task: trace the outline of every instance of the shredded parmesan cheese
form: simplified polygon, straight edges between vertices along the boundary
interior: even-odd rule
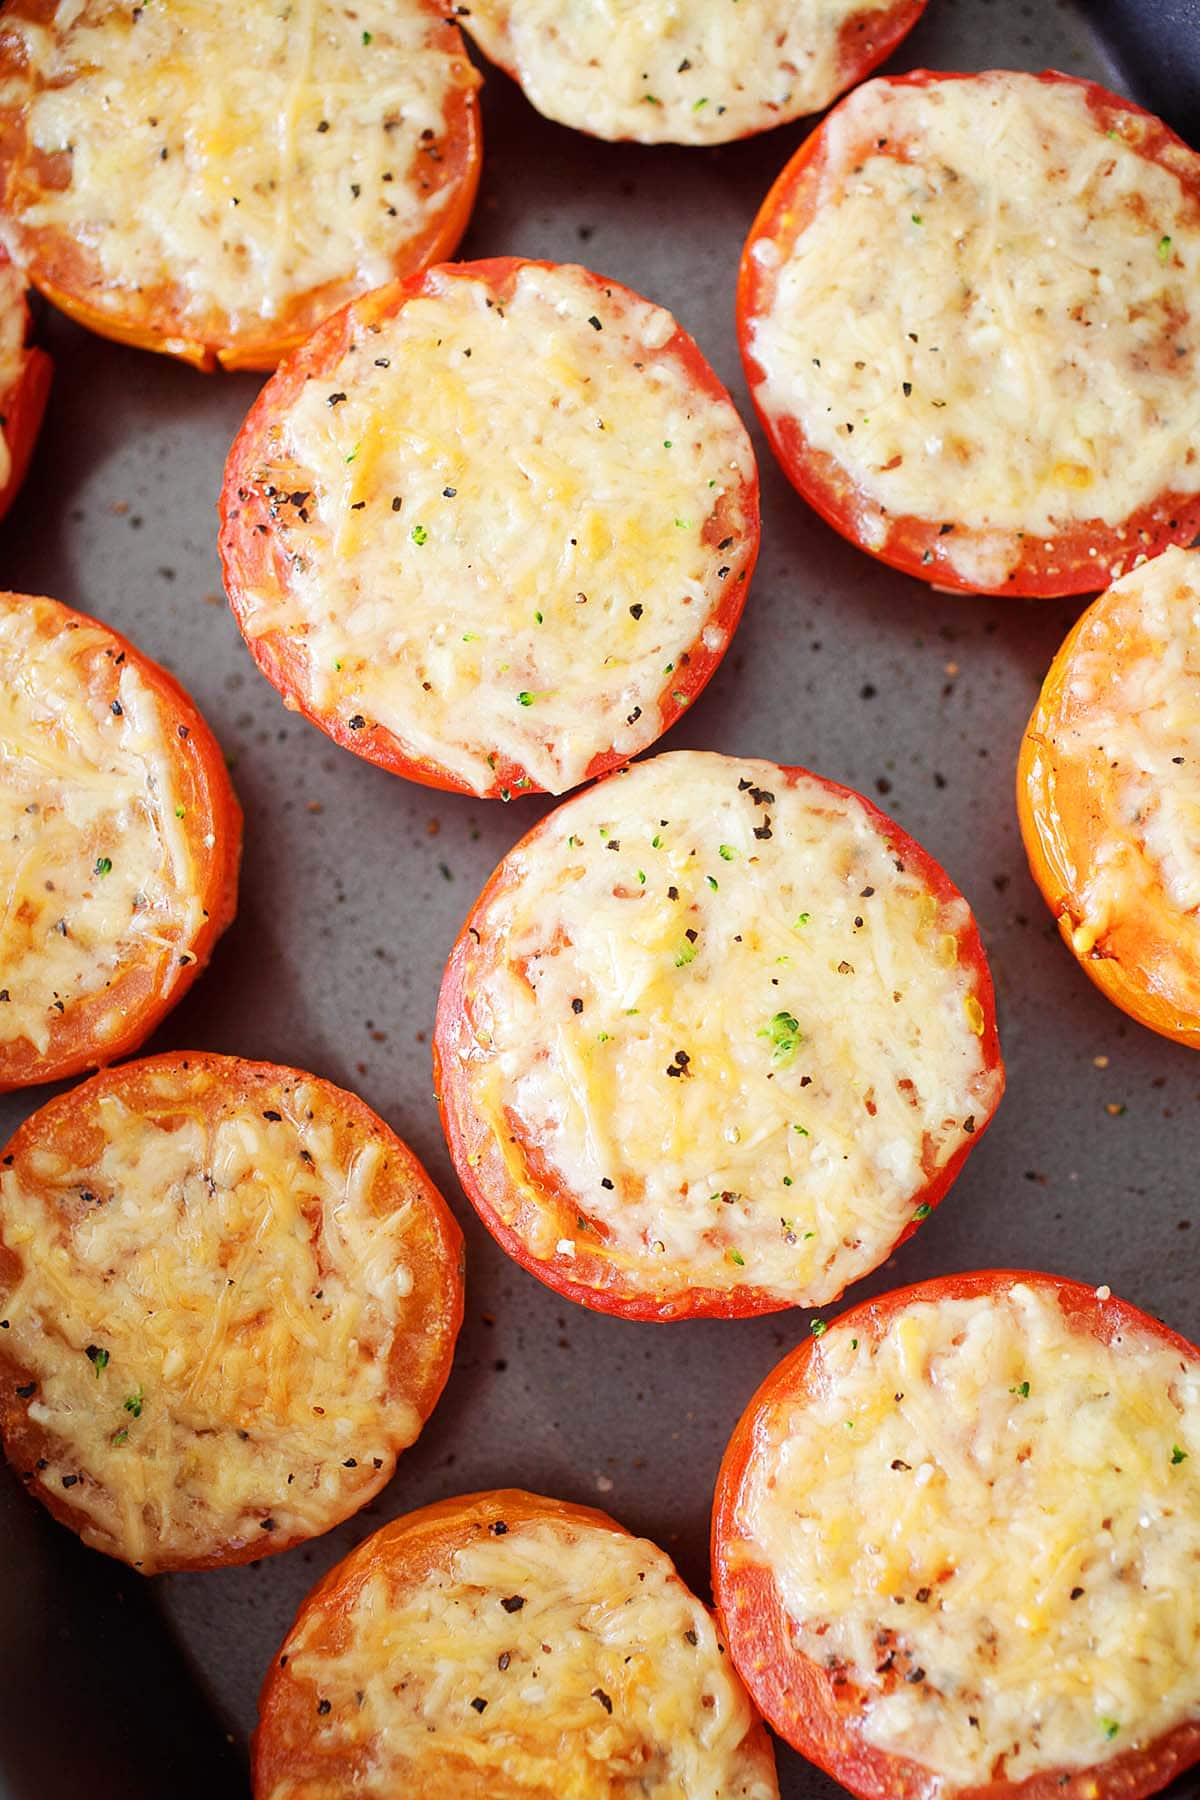
[[[512,1524],[501,1537],[484,1530],[416,1584],[402,1584],[380,1567],[358,1585],[342,1622],[340,1654],[315,1642],[326,1630],[326,1609],[315,1606],[285,1647],[290,1678],[313,1684],[322,1701],[313,1723],[314,1755],[355,1767],[354,1791],[381,1799],[404,1791],[477,1800],[778,1800],[769,1754],[758,1738],[746,1742],[754,1720],[750,1705],[718,1643],[711,1618],[656,1546],[613,1529],[536,1518]],[[310,1791],[303,1775],[275,1784],[260,1800],[288,1800]]]
[[[1116,830],[1097,847],[1093,861],[1079,870],[1080,929],[1091,945],[1102,938],[1147,877],[1146,864],[1160,883],[1171,908],[1197,928],[1196,947],[1200,954],[1200,625],[1200,552],[1170,549],[1114,584],[1093,612],[1075,648],[1061,718],[1055,722],[1056,754],[1102,769],[1117,804]]]
[[[881,53],[872,30],[887,18],[887,42],[895,36],[894,0],[733,0],[564,0],[472,0],[461,21],[489,57],[515,72],[532,104],[547,117],[603,138],[693,144],[722,142],[821,110]],[[921,9],[914,5],[909,25]]]

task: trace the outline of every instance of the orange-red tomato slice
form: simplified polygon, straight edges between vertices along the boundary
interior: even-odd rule
[[[87,1543],[145,1572],[249,1562],[321,1533],[359,1509],[389,1481],[398,1454],[415,1440],[446,1382],[463,1308],[462,1237],[448,1209],[414,1155],[361,1100],[313,1076],[278,1066],[201,1053],[177,1052],[108,1070],[48,1103],[19,1129],[0,1155],[0,1423],[7,1458],[31,1492]]]
[[[0,22],[0,199],[11,244],[36,288],[77,321],[106,337],[176,356],[197,366],[268,369],[347,299],[391,276],[407,275],[452,253],[470,217],[482,164],[476,73],[440,0],[397,0],[365,28],[356,12],[319,0],[299,19],[260,0],[244,0],[236,29],[204,0],[177,0],[169,7],[136,7],[100,0],[64,11],[55,0],[14,0]]]
[[[527,791],[562,791],[615,767],[656,740],[692,702],[720,664],[741,613],[759,546],[758,479],[750,439],[717,376],[672,316],[618,284],[575,266],[503,258],[442,267],[367,295],[328,321],[265,387],[234,443],[223,484],[221,544],[227,594],[258,666],[291,706],[356,754],[425,785],[505,800]]]
[[[242,816],[219,746],[198,710],[177,681],[115,631],[51,599],[0,594],[0,816],[5,822],[0,849],[0,887],[8,897],[0,929],[0,1090],[52,1080],[119,1058],[139,1046],[201,973],[236,909]]]
[[[252,1757],[255,1800],[373,1790],[417,1800],[556,1800],[565,1793],[615,1800],[652,1781],[655,1792],[726,1795],[731,1800],[779,1800],[771,1744],[719,1644],[710,1613],[688,1590],[661,1549],[591,1508],[507,1489],[448,1499],[397,1519],[367,1539],[321,1581],[305,1601],[264,1682]]]
[[[1017,778],[1018,812],[1031,870],[1070,948],[1094,983],[1132,1018],[1179,1042],[1200,1047],[1200,880],[1195,822],[1200,801],[1200,552],[1172,549],[1118,581],[1083,614],[1056,655],[1022,741]]]
[[[1187,398],[1200,380],[1200,332],[1188,270],[1200,248],[1200,158],[1158,120],[1102,87],[1059,74],[916,72],[859,87],[803,142],[770,191],[746,241],[737,296],[739,336],[750,389],[774,451],[798,492],[842,535],[883,562],[946,589],[1046,596],[1091,591],[1168,544],[1190,542],[1200,528],[1200,451]],[[1059,180],[1064,165],[1079,171],[1074,185]]]
[[[435,1087],[455,1168],[476,1210],[502,1247],[535,1277],[582,1305],[632,1318],[738,1317],[830,1300],[885,1259],[941,1201],[999,1104],[1004,1081],[988,967],[970,908],[928,853],[862,797],[807,772],[760,761],[686,752],[637,763],[551,812],[501,863],[468,916],[443,976],[435,1035]]]
[[[1143,1800],[1200,1759],[1200,1714],[1162,1597],[1161,1580],[1191,1581],[1188,1555],[1172,1568],[1170,1548],[1150,1544],[1151,1519],[1194,1518],[1200,1403],[1200,1350],[1108,1291],[1044,1274],[992,1271],[944,1276],[861,1303],[793,1349],[760,1387],[734,1430],[717,1481],[712,1530],[714,1594],[734,1662],[765,1716],[784,1739],[862,1800]],[[1111,1674],[1127,1653],[1124,1625],[1165,1686]],[[1065,1511],[1084,1496],[1080,1521],[1054,1556]],[[807,1563],[805,1545],[825,1517],[828,1539]],[[1029,1675],[1050,1654],[1062,1680]],[[1172,1679],[1179,1702],[1151,1723]],[[839,1609],[823,1603],[837,1586]]]

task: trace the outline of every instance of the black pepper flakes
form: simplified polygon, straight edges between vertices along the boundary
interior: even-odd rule
[[[319,1716],[326,1716],[331,1712],[332,1708],[330,1700],[326,1698],[322,1698],[318,1701],[316,1710]]]
[[[501,1604],[506,1613],[513,1614],[522,1610],[526,1603],[526,1597],[518,1593],[502,1598]]]
[[[482,1714],[486,1710],[488,1703],[486,1699],[477,1695],[471,1700],[470,1705],[478,1714]]]
[[[592,1697],[598,1701],[604,1708],[607,1714],[611,1715],[613,1711],[613,1704],[609,1695],[601,1688],[592,1689]]]

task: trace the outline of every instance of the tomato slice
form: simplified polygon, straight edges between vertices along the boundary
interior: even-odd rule
[[[714,1593],[734,1661],[768,1720],[791,1744],[863,1800],[1052,1800],[1141,1800],[1200,1758],[1200,1663],[1189,1633],[1179,1631],[1174,1588],[1188,1585],[1200,1487],[1200,1350],[1109,1292],[1040,1273],[988,1271],[942,1277],[862,1303],[794,1349],[763,1383],[734,1431],[718,1479],[713,1520]]]
[[[360,1508],[390,1480],[398,1454],[415,1440],[446,1382],[463,1308],[461,1232],[415,1156],[362,1101],[309,1074],[229,1057],[180,1052],[121,1065],[50,1101],[20,1128],[0,1157],[0,1431],[8,1459],[34,1495],[87,1543],[145,1572],[249,1562],[321,1533]]]
[[[1083,614],[1055,657],[1022,742],[1017,781],[1018,812],[1031,869],[1069,947],[1097,986],[1130,1016],[1175,1041],[1200,1047],[1200,879],[1190,821],[1196,812],[1200,741],[1196,728],[1200,656],[1200,552],[1172,549],[1118,581]]]
[[[475,0],[462,11],[463,25],[489,58],[519,82],[531,104],[548,118],[603,139],[696,145],[729,142],[819,111],[881,63],[918,21],[927,0],[836,0],[818,9],[796,7],[791,0],[759,0],[753,21],[733,14],[724,0],[692,0],[685,10],[667,0],[642,0],[636,9],[558,0]]]
[[[1055,73],[915,73],[869,83],[845,99],[797,151],[772,188],[748,236],[739,279],[737,324],[748,381],[765,430],[789,480],[828,523],[863,550],[906,573],[950,590],[1050,596],[1090,591],[1200,529],[1200,444],[1183,402],[1200,367],[1200,333],[1188,272],[1200,247],[1200,158],[1157,119],[1098,85]],[[1079,171],[1071,185],[1059,179],[1064,166]]]
[[[619,764],[654,741],[691,703],[717,668],[739,619],[759,546],[758,481],[750,440],[727,394],[697,348],[669,314],[615,283],[577,267],[507,258],[442,267],[370,294],[330,319],[262,391],[230,453],[223,490],[221,543],[226,585],[238,623],[261,670],[295,708],[343,746],[391,771],[430,786],[506,800],[521,792],[562,791]]]
[[[3,452],[0,456],[0,519],[7,512],[23,482],[39,432],[52,377],[52,363],[46,352],[30,344],[31,325],[24,280],[0,245],[0,430],[3,440]]]
[[[744,1316],[830,1300],[883,1261],[940,1202],[998,1106],[1004,1084],[990,976],[971,910],[942,870],[907,835],[858,795],[804,771],[755,760],[685,752],[641,762],[567,802],[535,827],[501,863],[471,911],[449,959],[440,994],[434,1044],[435,1084],[454,1167],[477,1212],[508,1254],[558,1293],[595,1309],[641,1319]]]
[[[50,599],[0,594],[0,667],[4,697],[0,711],[0,816],[3,820],[0,884],[9,899],[0,930],[0,1090],[57,1079],[118,1058],[139,1046],[194,982],[235,913],[242,819],[218,743],[180,684],[117,632]]]
[[[0,26],[0,185],[11,244],[35,286],[78,322],[109,338],[170,354],[201,367],[268,369],[350,297],[392,276],[409,274],[452,253],[469,219],[482,162],[476,74],[439,0],[398,0],[365,29],[358,15],[328,0],[316,0],[299,22],[262,0],[240,7],[237,31],[201,0],[155,9],[94,0],[65,12],[52,0],[14,0]]]
[[[507,1489],[449,1499],[399,1518],[362,1543],[309,1594],[265,1679],[252,1755],[255,1800],[372,1790],[422,1800],[555,1800],[567,1794],[615,1800],[648,1778],[657,1793],[729,1795],[729,1800],[779,1800],[771,1743],[728,1664],[708,1610],[688,1591],[663,1551],[592,1508]]]

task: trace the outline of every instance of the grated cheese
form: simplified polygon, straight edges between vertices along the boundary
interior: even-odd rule
[[[741,0],[587,0],[472,0],[461,21],[489,58],[514,71],[533,105],[545,116],[603,138],[696,144],[724,142],[823,109],[876,54],[871,28],[895,11],[893,0]],[[859,26],[846,49],[842,35],[852,21]],[[894,20],[888,20],[887,40],[895,35]]]
[[[1142,1748],[1200,1710],[1200,1362],[1135,1329],[1106,1344],[1069,1323],[1051,1284],[1031,1277],[990,1295],[911,1302],[890,1318],[879,1340],[849,1323],[831,1326],[812,1352],[818,1366],[801,1399],[779,1400],[766,1409],[738,1511],[746,1552],[771,1566],[799,1649],[825,1667],[838,1666],[866,1695],[860,1730],[866,1743],[936,1771],[947,1795],[1002,1779],[1016,1784],[1047,1770],[1084,1768]]]
[[[1047,540],[1091,520],[1114,528],[1162,495],[1200,492],[1200,315],[1192,301],[1200,272],[1200,158],[1179,146],[1166,167],[1140,153],[1144,127],[1133,113],[1108,131],[1090,110],[1083,85],[994,72],[915,87],[876,80],[858,89],[823,126],[823,149],[811,175],[817,210],[789,248],[762,236],[750,252],[775,283],[767,310],[750,322],[749,351],[762,374],[755,395],[768,420],[796,419],[810,447],[833,458],[848,480],[855,528],[865,542],[882,550],[897,516],[966,525],[978,539],[949,533],[936,540],[935,562],[980,587],[1000,588],[1021,554],[1021,532]],[[1131,536],[1127,554],[1097,569],[1097,584],[1131,566],[1141,545]]]
[[[353,1765],[355,1791],[380,1798],[404,1791],[507,1800],[778,1800],[770,1753],[756,1733],[751,1705],[718,1644],[712,1619],[655,1545],[612,1528],[534,1518],[461,1546],[416,1583],[404,1583],[402,1570],[376,1568],[357,1585],[339,1630],[340,1652],[317,1642],[328,1624],[318,1603],[286,1644],[290,1678],[312,1683],[329,1707],[313,1720],[314,1753]],[[302,1773],[275,1784],[260,1800],[296,1800],[310,1790]]]
[[[307,704],[392,731],[410,756],[433,761],[477,793],[496,789],[496,765],[517,764],[542,788],[557,793],[582,781],[594,756],[613,750],[632,756],[663,730],[662,700],[682,682],[690,653],[723,650],[727,635],[711,618],[751,560],[758,526],[743,489],[755,476],[750,441],[730,402],[701,390],[678,352],[672,315],[572,267],[521,267],[510,298],[497,303],[484,280],[444,268],[373,333],[362,330],[327,377],[308,381],[272,431],[256,481],[272,497],[276,531],[291,563],[283,593],[246,595],[242,623],[251,639],[276,630],[304,649]]]
[[[488,1149],[510,1190],[488,1198],[541,1260],[603,1252],[636,1290],[757,1284],[783,1303],[822,1303],[877,1265],[912,1218],[923,1186],[985,1125],[1001,1094],[1002,1074],[984,1068],[975,974],[957,960],[958,936],[970,923],[964,900],[939,905],[916,870],[898,868],[892,844],[858,798],[803,774],[792,786],[773,763],[686,752],[646,761],[575,798],[506,861],[504,878],[470,922],[480,941],[466,966],[466,1022],[438,1025],[465,1083],[467,1141]],[[562,1215],[545,1196],[561,1186],[582,1229],[560,1242]]]
[[[1150,880],[1159,882],[1172,911],[1196,926],[1200,903],[1200,552],[1172,548],[1116,582],[1092,611],[1073,652],[1061,713],[1053,728],[1056,757],[1093,767],[1115,796],[1112,830],[1078,872],[1079,929],[1089,946],[1102,938]]]

